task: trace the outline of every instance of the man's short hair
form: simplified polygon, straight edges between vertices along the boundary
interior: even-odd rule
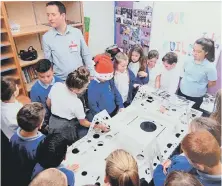
[[[44,73],[51,69],[52,67],[52,63],[47,59],[41,59],[36,63],[35,68],[35,70],[40,73]]]
[[[58,1],[51,1],[47,3],[46,6],[46,7],[52,5],[53,5],[57,6],[60,13],[60,14],[65,13],[66,15],[66,8],[64,4],[62,2]]]
[[[209,167],[213,167],[217,165],[220,161],[221,156],[221,152],[220,147],[217,141],[213,135],[207,131],[198,131],[200,132],[195,132],[187,134],[184,138],[181,143],[181,147],[187,158],[191,160],[192,163],[196,163],[204,165]]]
[[[174,63],[177,63],[178,58],[176,53],[172,52],[168,52],[162,59],[163,62],[166,62],[171,65]]]
[[[31,132],[35,130],[37,128],[42,124],[45,114],[45,110],[44,106],[41,103],[33,102],[32,103],[24,105],[19,111],[17,114],[17,121],[20,128],[27,132]]]
[[[68,185],[67,180],[67,178],[65,174],[59,170],[55,168],[49,168],[39,173],[32,181],[29,185],[30,186],[66,186]]]

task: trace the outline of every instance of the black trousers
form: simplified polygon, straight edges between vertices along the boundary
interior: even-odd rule
[[[195,102],[195,104],[191,107],[198,110],[200,110],[200,107],[203,101],[203,96],[201,97],[191,97],[186,95],[182,93],[180,89],[178,91],[178,95],[181,96],[185,97],[187,99]]]

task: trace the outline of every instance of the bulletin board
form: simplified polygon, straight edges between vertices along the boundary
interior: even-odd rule
[[[221,22],[222,24],[221,15],[221,3],[216,1],[212,2],[179,2],[176,1],[172,2],[155,2],[154,7],[152,25],[151,35],[150,42],[150,48],[159,50],[160,55],[160,59],[168,52],[172,51],[177,53],[179,58],[178,65],[182,68],[184,60],[188,56],[192,56],[193,45],[196,40],[202,37],[205,37],[213,39],[215,43],[215,59],[214,64],[217,65],[221,50]]]
[[[127,53],[132,46],[136,44],[138,44],[142,46],[144,50],[145,53],[147,53],[149,49],[150,43],[150,36],[152,24],[153,8],[153,2],[144,2],[122,1],[116,1],[115,4],[115,43],[121,48],[122,48],[125,53]]]

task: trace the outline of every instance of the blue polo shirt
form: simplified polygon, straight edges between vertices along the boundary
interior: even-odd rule
[[[81,66],[86,66],[89,70],[92,77],[94,73],[94,64],[90,53],[88,47],[85,42],[84,38],[80,30],[71,26],[67,25],[66,32],[63,34],[59,33],[56,29],[53,28],[43,35],[42,44],[43,42],[43,49],[45,58],[50,60],[53,64],[54,66],[53,68],[56,76],[57,76],[63,80],[65,80],[68,74],[76,69]]]
[[[180,85],[180,89],[182,93],[188,96],[193,97],[200,97],[204,96],[207,91],[208,80],[209,81],[216,81],[217,79],[217,73],[216,66],[205,58],[201,64],[196,64],[193,58],[189,58],[185,61],[184,68],[184,75],[181,81]]]

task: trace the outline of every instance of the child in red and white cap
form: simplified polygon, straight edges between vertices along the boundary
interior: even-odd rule
[[[98,55],[94,58],[95,64],[95,75],[94,79],[90,82],[88,89],[88,102],[91,113],[94,115],[105,109],[109,113],[111,117],[115,115],[117,112],[122,111],[124,107],[122,98],[115,85],[113,78],[114,71],[113,64],[109,56],[104,54],[100,55]]]

